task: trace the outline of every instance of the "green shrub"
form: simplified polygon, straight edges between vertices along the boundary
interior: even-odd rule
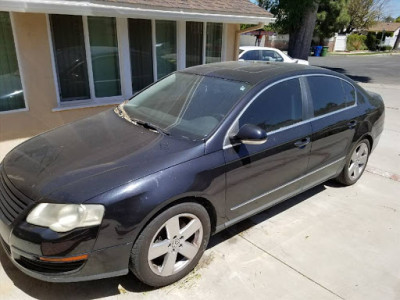
[[[392,50],[392,47],[388,45],[384,45],[386,46],[380,46],[379,49],[381,51],[388,51]]]
[[[365,43],[368,49],[372,51],[376,51],[378,47],[378,42],[376,33],[372,32],[368,32]]]
[[[360,50],[364,50],[368,49],[365,43],[367,38],[365,35],[353,34],[349,34],[351,35],[347,36],[347,50],[349,51]]]

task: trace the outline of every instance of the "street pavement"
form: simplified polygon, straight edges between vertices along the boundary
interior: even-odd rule
[[[362,76],[372,78],[368,83],[361,83],[364,88],[381,94],[385,100],[386,112],[385,130],[376,149],[371,155],[367,170],[358,183],[350,187],[343,187],[331,180],[268,210],[246,220],[212,237],[208,248],[198,267],[184,279],[170,286],[159,289],[152,289],[138,282],[132,274],[120,277],[89,282],[62,284],[42,282],[24,275],[13,266],[1,248],[0,253],[0,299],[95,299],[99,298],[124,299],[400,299],[400,196],[400,84],[393,85],[391,78],[379,81],[380,76],[363,71]],[[359,58],[349,61],[344,63],[351,68],[345,72],[359,76],[351,67],[352,63],[357,64]],[[339,60],[335,62],[338,67],[343,63]]]

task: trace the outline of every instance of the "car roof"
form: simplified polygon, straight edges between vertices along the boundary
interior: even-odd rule
[[[201,65],[185,69],[179,72],[188,73],[237,81],[246,82],[252,85],[255,85],[261,82],[269,80],[273,81],[292,76],[308,74],[329,74],[344,78],[341,74],[322,68],[304,65],[277,62],[251,61],[233,61],[229,62],[225,62]]]

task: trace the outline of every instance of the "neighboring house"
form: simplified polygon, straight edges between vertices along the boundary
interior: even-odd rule
[[[396,39],[400,32],[400,23],[390,22],[392,23],[384,22],[378,22],[372,26],[367,30],[370,32],[374,32],[376,33],[385,31],[387,33],[393,33],[393,37],[386,37],[382,43],[381,46],[389,46],[394,47],[394,46]]]
[[[274,20],[271,14],[246,0],[219,1],[213,0],[198,1],[194,0],[145,0],[0,0],[0,160],[11,147],[24,139],[61,125],[102,111],[129,98],[136,92],[160,78],[176,70],[195,65],[236,59],[239,45],[239,24],[266,24]]]

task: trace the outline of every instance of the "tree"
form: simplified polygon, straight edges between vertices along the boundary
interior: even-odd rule
[[[400,16],[398,17],[397,17],[395,21],[396,23],[400,23]]]
[[[277,17],[276,26],[283,32],[289,33],[289,45],[288,54],[293,57],[307,60],[309,55],[311,42],[312,39],[316,21],[318,8],[320,1],[326,1],[324,0],[305,0],[301,1],[295,0],[281,0],[279,1],[274,1],[270,11]]]
[[[383,16],[383,11],[386,4],[388,0],[349,0],[347,8],[350,19],[349,25],[347,27],[346,32],[351,32],[355,29],[366,29],[370,27]]]
[[[384,19],[384,22],[386,22],[390,23],[395,21],[395,19],[394,18],[390,16],[386,16]]]
[[[318,36],[320,41],[319,45],[322,45],[325,38],[331,38],[337,32],[341,31],[349,25],[350,19],[347,9],[348,0],[330,0],[326,1],[321,1],[318,9],[316,27],[315,26],[314,36]]]

